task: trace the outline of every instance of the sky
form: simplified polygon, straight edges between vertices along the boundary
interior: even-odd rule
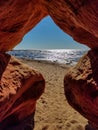
[[[52,19],[49,16],[45,18],[38,24],[29,32],[25,35],[21,43],[14,48],[15,49],[24,49],[22,50],[31,49],[29,50],[34,49],[87,49],[89,48],[85,46],[76,42],[68,35],[64,32],[54,23]]]

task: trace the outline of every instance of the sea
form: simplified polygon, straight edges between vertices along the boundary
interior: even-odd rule
[[[88,50],[74,49],[50,49],[50,50],[48,49],[46,50],[14,50],[7,52],[10,54],[18,58],[23,58],[27,59],[34,60],[46,61],[53,62],[61,64],[74,65],[75,65],[82,56],[86,53],[87,53]]]

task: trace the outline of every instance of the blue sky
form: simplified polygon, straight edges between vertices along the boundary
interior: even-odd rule
[[[19,45],[14,48],[15,49],[87,49],[87,47],[74,41],[71,37],[62,31],[53,21],[50,17],[47,17],[45,18],[38,24],[28,33],[25,35],[22,41]]]

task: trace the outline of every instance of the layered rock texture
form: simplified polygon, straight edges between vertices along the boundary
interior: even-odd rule
[[[90,124],[97,130],[98,130],[98,50],[91,50],[84,56],[81,59],[77,65],[69,70],[69,71],[66,75],[64,81],[65,94],[70,105],[74,108],[80,113],[88,119]]]
[[[98,1],[96,0],[90,1],[92,0],[56,0],[58,1],[50,0],[46,0],[46,9],[47,7],[48,11],[49,14],[57,25],[65,32],[72,36],[74,39],[75,40],[81,43],[85,44],[90,47],[93,48],[94,48],[98,47]],[[44,1],[45,3],[45,0],[43,0]]]
[[[41,74],[31,68],[26,65],[23,64],[19,61],[13,57],[9,56],[11,55],[1,53],[0,56],[0,95],[0,130],[6,130],[10,129],[11,130],[11,127],[14,126],[14,130],[15,130],[15,125],[18,125],[24,122],[26,122],[26,120],[30,122],[30,117],[32,114],[32,125],[33,123],[33,117],[35,110],[36,101],[40,96],[43,93],[45,84],[44,80]],[[27,125],[26,124],[22,126],[22,129],[25,127],[31,127]],[[32,126],[32,130],[33,128],[35,126]],[[21,128],[16,128],[20,130]],[[29,128],[27,129],[29,130]]]
[[[42,4],[41,5],[41,0],[37,0],[37,3],[36,0],[7,0],[1,0],[0,3],[0,51],[7,51],[11,49],[20,42],[25,34],[31,29],[45,16],[46,16],[46,12]]]
[[[0,52],[5,52],[12,49],[15,46],[22,40],[23,36],[45,17],[49,14],[54,21],[63,31],[67,33],[71,36],[77,41],[86,45],[93,49],[98,48],[98,0],[36,0],[0,0]],[[44,89],[44,80],[42,76],[38,72],[34,71],[21,63],[12,57],[6,54],[0,53],[0,78],[1,76],[0,85],[0,122],[1,122],[0,126],[0,130],[4,129],[5,130],[7,126],[11,126],[10,121],[11,120],[17,124],[17,122],[25,121],[25,118],[29,120],[32,113],[34,114],[36,101],[42,93]],[[97,124],[98,122],[97,115],[98,117],[98,105],[97,100],[98,96],[98,90],[97,85],[98,87],[97,62],[98,56],[97,51],[92,50],[85,56],[81,60],[76,67],[69,71],[65,78],[65,93],[70,104],[93,123]]]
[[[11,49],[21,41],[24,35],[38,23],[43,18],[48,15],[50,15],[56,24],[64,31],[70,35],[77,41],[86,45],[92,48],[94,48],[98,47],[98,1],[96,0],[90,1],[92,0],[55,0],[57,1],[53,0],[21,0],[0,0],[0,51],[7,51]]]

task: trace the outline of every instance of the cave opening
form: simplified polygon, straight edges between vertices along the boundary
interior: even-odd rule
[[[88,49],[88,47],[73,40],[73,38],[61,30],[53,21],[50,16],[47,16],[30,31],[26,34],[20,44],[19,44],[13,49],[17,50],[15,49],[19,50],[18,49],[24,50],[29,49],[27,50],[31,49],[29,50],[38,49]]]

